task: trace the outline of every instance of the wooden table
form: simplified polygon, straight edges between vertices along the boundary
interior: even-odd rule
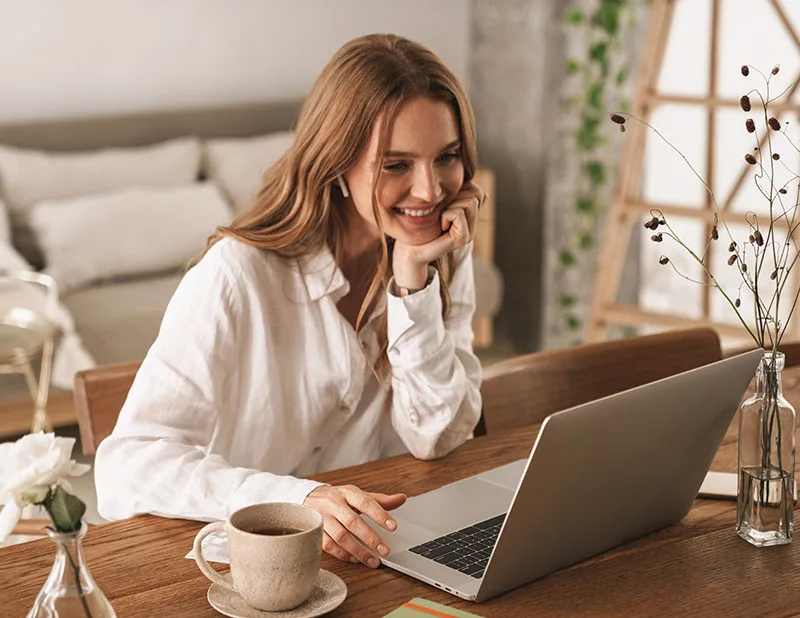
[[[735,502],[698,499],[686,519],[665,529],[478,605],[462,600],[384,567],[375,571],[323,556],[323,567],[339,575],[348,585],[348,599],[331,616],[382,616],[417,595],[488,617],[584,615],[666,616],[777,616],[800,615],[800,540],[788,546],[756,549],[734,535]],[[91,529],[85,540],[85,553],[91,572],[121,618],[186,617],[196,618],[220,616],[205,600],[209,583],[193,562],[184,558],[201,523],[144,516]],[[414,495],[526,456],[539,429],[538,425],[472,440],[440,462],[426,462],[403,456],[327,473],[314,478],[336,484],[354,483],[368,491],[404,491]],[[54,547],[48,539],[0,549],[0,616],[24,617],[52,566]],[[736,425],[732,424],[711,469],[733,471],[736,467]],[[800,372],[787,375],[785,382],[792,389],[788,396],[800,410]]]

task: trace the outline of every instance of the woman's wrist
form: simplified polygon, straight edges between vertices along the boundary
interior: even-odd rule
[[[418,291],[426,287],[428,280],[428,268],[427,264],[411,265],[401,265],[395,264],[393,270],[394,283],[396,290],[406,289],[410,293],[414,291]]]

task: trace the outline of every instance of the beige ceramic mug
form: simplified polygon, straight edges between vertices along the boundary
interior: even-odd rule
[[[292,503],[265,503],[245,507],[231,514],[228,520],[207,525],[197,535],[194,542],[195,561],[205,576],[218,585],[238,593],[249,606],[265,611],[279,611],[292,609],[303,603],[311,594],[319,573],[323,530],[323,520],[320,513],[308,507]],[[207,535],[227,529],[232,584],[211,567],[202,554],[202,541]]]

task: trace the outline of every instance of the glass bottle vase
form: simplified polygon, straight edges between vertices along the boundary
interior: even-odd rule
[[[781,376],[785,361],[783,353],[766,351],[756,372],[756,392],[741,404],[739,411],[737,516],[736,529],[739,536],[758,547],[791,543],[793,534],[793,512],[795,493],[795,410],[783,396]]]
[[[54,563],[48,578],[38,595],[26,618],[116,618],[116,613],[107,598],[99,588],[86,567],[82,546],[82,540],[86,533],[87,525],[84,521],[79,531],[64,533],[48,528],[48,535],[56,545],[56,553]]]

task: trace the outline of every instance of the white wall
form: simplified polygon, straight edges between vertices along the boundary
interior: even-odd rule
[[[0,0],[0,122],[67,117],[302,97],[333,52],[350,38],[372,32],[390,32],[407,36],[434,49],[466,85],[468,70],[469,0],[334,0]]]

